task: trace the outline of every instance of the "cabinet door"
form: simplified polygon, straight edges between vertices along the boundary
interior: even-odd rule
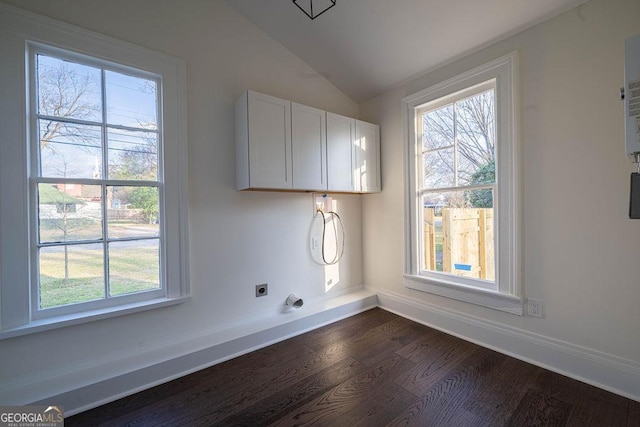
[[[354,143],[355,149],[355,159],[354,178],[356,186],[356,191],[367,193],[381,191],[380,168],[380,134],[378,125],[356,120],[356,134]]]
[[[305,190],[326,190],[327,186],[326,177],[326,118],[325,111],[292,102],[292,148],[293,170],[293,188]]]
[[[256,188],[292,188],[291,131],[291,102],[255,92],[248,92],[248,125],[250,186]]]
[[[327,182],[329,191],[346,191],[351,192],[355,191],[354,178],[354,149],[355,127],[355,119],[327,112],[326,124],[327,130]]]

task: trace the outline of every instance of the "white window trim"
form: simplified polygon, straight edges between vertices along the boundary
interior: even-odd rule
[[[518,116],[518,56],[516,51],[479,67],[406,97],[402,99],[402,117],[405,152],[405,267],[404,282],[406,287],[523,316],[521,257],[521,167]],[[496,128],[498,177],[496,203],[498,207],[496,214],[497,234],[496,278],[497,290],[490,290],[473,286],[473,282],[454,276],[435,272],[426,276],[420,274],[418,230],[419,207],[417,201],[417,149],[415,111],[423,105],[483,83],[492,79],[496,79],[496,106],[497,124]]]
[[[0,53],[3,59],[0,63],[0,186],[0,339],[169,305],[183,302],[189,298],[188,226],[188,203],[186,89],[186,64],[183,60],[59,22],[0,3]],[[30,114],[27,93],[29,89],[28,43],[41,44],[148,72],[162,77],[162,90],[164,151],[165,227],[166,292],[163,296],[150,300],[43,319],[35,319],[30,310],[30,267],[28,177],[28,155]]]

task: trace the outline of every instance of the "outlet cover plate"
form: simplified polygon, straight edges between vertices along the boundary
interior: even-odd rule
[[[543,316],[542,305],[542,301],[537,299],[533,299],[529,298],[527,301],[527,311],[528,315],[533,317],[542,318]]]
[[[260,284],[255,286],[255,295],[256,297],[260,297],[268,295],[268,284],[264,283],[266,284]]]

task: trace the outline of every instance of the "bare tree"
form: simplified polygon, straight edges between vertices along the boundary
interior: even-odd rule
[[[453,160],[453,149],[454,143],[458,156],[457,172],[459,181],[467,182],[471,180],[474,173],[495,160],[495,106],[493,92],[485,92],[423,114],[424,146],[425,150],[436,150],[425,159],[424,171],[426,179],[446,179],[445,175],[453,176],[456,170],[456,166]]]
[[[100,82],[94,69],[87,67],[81,68],[75,67],[69,62],[42,56],[38,56],[38,97],[39,115],[49,117],[53,120],[40,120],[40,145],[43,150],[51,141],[58,137],[62,136],[74,141],[93,145],[94,137],[86,126],[60,121],[55,121],[55,118],[87,120],[95,120],[101,117],[100,90]]]
[[[143,136],[139,138],[141,142],[133,143],[128,148],[120,149],[118,155],[110,157],[109,176],[116,179],[135,179],[156,180],[158,171],[157,148],[157,141],[155,135],[151,136]]]
[[[457,109],[457,118],[456,122],[458,127],[459,144],[458,148],[461,155],[478,168],[494,160],[495,152],[495,114],[493,93],[487,92],[463,100],[456,103]]]

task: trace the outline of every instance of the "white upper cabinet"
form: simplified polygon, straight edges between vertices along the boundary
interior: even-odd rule
[[[238,190],[252,188],[277,189],[291,189],[293,185],[292,174],[291,137],[291,102],[255,92],[248,91],[236,102],[236,164],[237,186]]]
[[[327,148],[326,143],[326,115],[325,111],[295,103],[291,103],[292,150],[293,168],[293,188],[301,190],[327,190],[326,161]]]
[[[254,189],[275,190],[326,191],[364,193],[380,191],[380,147],[379,126],[248,90],[235,105],[236,125],[236,177],[238,190]]]
[[[356,132],[354,145],[355,153],[355,161],[354,176],[356,191],[364,193],[381,192],[380,165],[380,131],[378,125],[356,120],[355,123]]]
[[[352,192],[356,191],[353,171],[355,166],[354,157],[355,119],[328,112],[327,113],[326,123],[327,133],[327,178],[329,191],[337,191]]]
[[[380,177],[380,149],[379,126],[369,123],[327,112],[327,161],[328,191],[342,191],[364,193],[381,192]]]

